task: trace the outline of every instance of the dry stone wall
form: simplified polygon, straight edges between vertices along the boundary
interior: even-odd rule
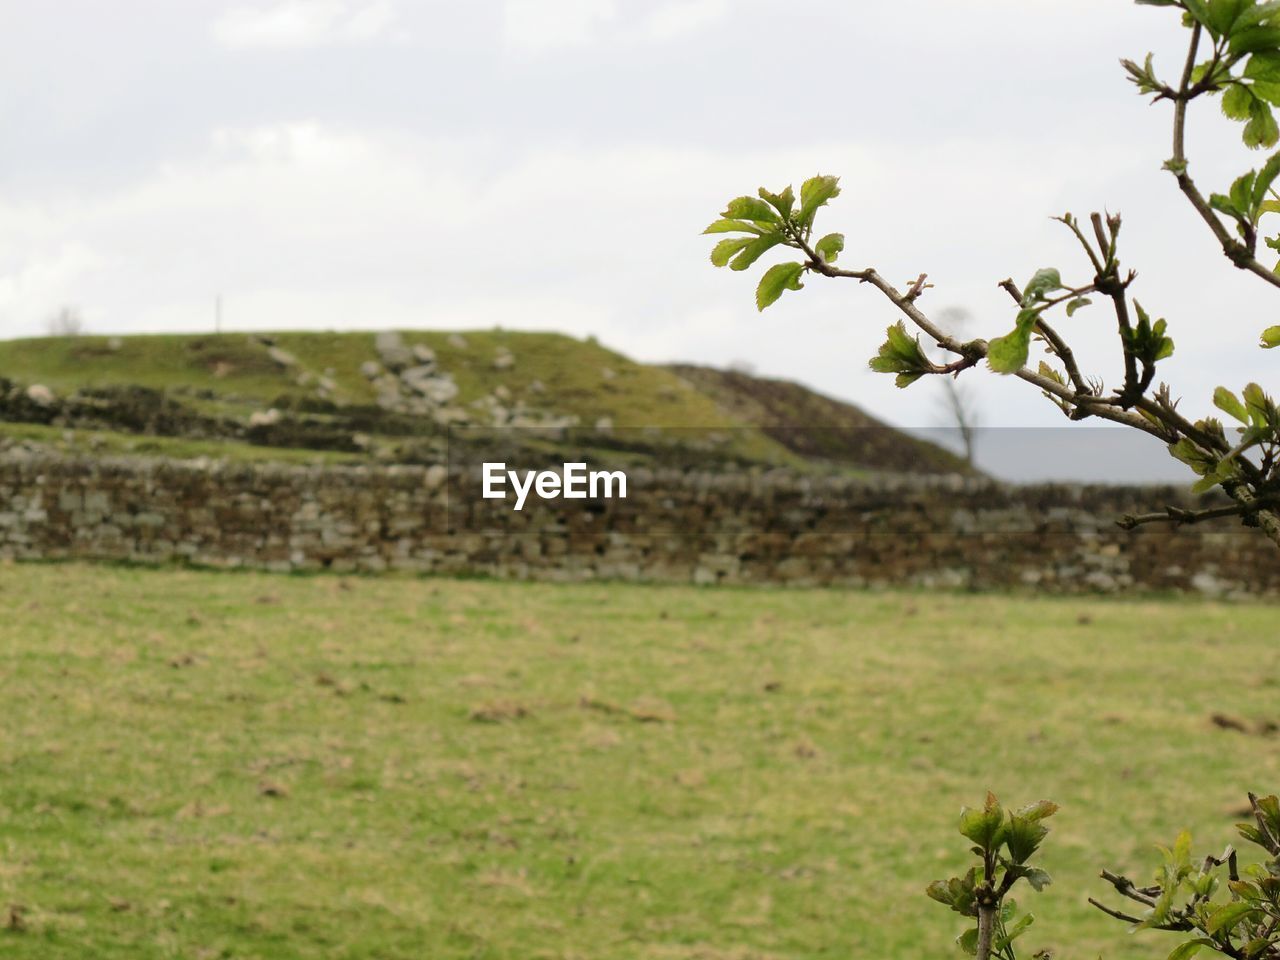
[[[914,585],[956,588],[1021,588],[1055,592],[1180,591],[1219,596],[1280,596],[1280,553],[1259,534],[1233,523],[1177,528],[1161,525],[1126,533],[1114,525],[1117,516],[1187,499],[1182,490],[1068,485],[1017,487],[952,477],[926,481],[820,478],[777,472],[710,473],[629,471],[628,499],[579,503],[571,510],[532,505],[516,514],[506,502],[480,499],[471,478],[443,466],[322,468],[120,459],[78,459],[27,453],[0,456],[0,557],[27,559],[82,558],[151,563],[182,562],[220,568],[483,574],[509,578],[867,586]]]

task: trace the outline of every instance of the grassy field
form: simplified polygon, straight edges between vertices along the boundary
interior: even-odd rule
[[[965,864],[954,817],[990,787],[1013,804],[1047,795],[1063,804],[1042,862],[1058,880],[1043,896],[1021,898],[1040,918],[1026,941],[1062,957],[1163,958],[1173,944],[1155,933],[1135,938],[1085,905],[1102,865],[1146,874],[1154,844],[1189,826],[1201,851],[1224,846],[1245,790],[1280,789],[1278,742],[1251,731],[1280,717],[1275,607],[823,592],[316,578],[39,565],[0,567],[0,764],[0,955],[9,958],[542,958],[702,960],[955,957],[956,917],[923,896],[923,886]],[[1220,729],[1214,712],[1240,719],[1251,732]]]

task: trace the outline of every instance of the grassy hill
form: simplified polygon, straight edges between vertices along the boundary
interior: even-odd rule
[[[763,434],[810,461],[837,463],[853,462],[894,464],[895,470],[917,473],[951,472],[958,468],[955,455],[937,446],[906,435],[855,406],[830,398],[794,382],[760,377],[743,372],[690,365],[674,365],[669,368],[706,395],[714,399],[721,410],[738,419],[758,425]]]
[[[556,446],[575,433],[578,445],[649,457],[658,447],[709,456],[783,465],[926,472],[966,472],[959,459],[883,425],[856,408],[816,394],[801,386],[695,367],[642,365],[597,343],[555,334],[494,331],[469,332],[409,331],[396,334],[295,332],[291,333],[49,338],[0,341],[0,431],[26,441],[185,456],[213,455],[261,458],[268,447],[284,458],[363,459],[418,461],[437,459],[448,426],[512,429]]]

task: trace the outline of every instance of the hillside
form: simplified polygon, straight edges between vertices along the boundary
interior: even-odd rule
[[[680,364],[668,368],[714,401],[722,412],[736,419],[756,425],[762,433],[808,461],[838,463],[890,464],[893,471],[914,473],[969,472],[951,452],[903,433],[852,405],[833,399],[790,381],[764,378],[738,371]]]
[[[495,330],[474,332],[293,333],[47,338],[0,342],[0,431],[23,442],[183,456],[429,462],[443,458],[447,437],[496,436],[553,454],[569,448],[619,458],[731,461],[825,468],[936,473],[966,471],[959,459],[886,426],[857,409],[795,385],[696,367],[642,365],[596,343],[560,335]]]

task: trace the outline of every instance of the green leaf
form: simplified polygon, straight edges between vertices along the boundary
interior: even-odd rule
[[[1210,29],[1210,32],[1213,32],[1210,13],[1207,5],[1204,0],[1182,0],[1182,5],[1190,15],[1194,19]]]
[[[1280,798],[1274,795],[1256,798],[1256,809],[1255,816],[1260,819],[1260,826],[1264,826],[1274,837],[1280,837]]]
[[[1261,346],[1265,349],[1272,349],[1280,346],[1280,326],[1272,326],[1263,331],[1261,338]]]
[[[1065,375],[1053,368],[1046,361],[1040,361],[1038,371],[1040,375],[1052,380],[1063,386],[1067,386],[1067,381]],[[1051,396],[1046,392],[1045,396]]]
[[[1211,915],[1205,929],[1212,936],[1229,932],[1249,915],[1255,912],[1255,908],[1246,902],[1242,901],[1237,901],[1225,905]]]
[[[1026,307],[1046,298],[1046,294],[1063,288],[1060,273],[1056,268],[1044,268],[1037,271],[1024,290],[1022,302],[1022,306]]]
[[[1219,35],[1231,34],[1241,10],[1246,6],[1246,0],[1208,0],[1208,8],[1212,29]]]
[[[792,188],[789,184],[779,195],[771,193],[762,187],[758,192],[761,199],[763,199],[776,209],[783,218],[788,217],[793,209],[795,198]]]
[[[1246,840],[1263,847],[1267,846],[1266,838],[1262,833],[1255,825],[1246,823],[1241,823],[1236,825],[1238,831]]]
[[[1250,110],[1256,96],[1246,85],[1239,83],[1234,83],[1223,93],[1220,103],[1221,110],[1230,119],[1241,121],[1248,120],[1250,116]]]
[[[1015,373],[1025,365],[1028,357],[1031,334],[1031,328],[1020,326],[1007,335],[991,340],[988,347],[988,365],[993,371],[1004,374]]]
[[[1191,492],[1198,495],[1206,493],[1212,490],[1221,484],[1222,480],[1215,472],[1202,478],[1192,485]]]
[[[926,890],[927,896],[949,907],[964,916],[976,916],[977,912],[974,905],[977,867],[970,869],[963,878],[953,877],[946,881],[936,881],[930,884]]]
[[[1280,13],[1280,3],[1273,0],[1268,0],[1256,3],[1251,0],[1247,1],[1235,19],[1233,29],[1241,29],[1268,24]]]
[[[1230,881],[1228,885],[1231,892],[1241,899],[1256,905],[1263,903],[1267,898],[1259,886],[1242,880]]]
[[[721,215],[724,219],[753,221],[775,223],[779,221],[779,216],[766,201],[755,197],[743,196],[730,201],[726,209]]]
[[[932,368],[932,364],[924,354],[919,342],[919,338],[909,335],[903,321],[899,321],[887,328],[887,339],[880,347],[877,355],[870,360],[869,367],[876,372],[897,374],[895,382],[899,388],[905,388],[923,376]]]
[[[1034,915],[1029,913],[1021,917],[1013,926],[1008,928],[1004,936],[996,938],[993,945],[995,951],[1003,951],[1011,943],[1025,932],[1034,922]]]
[[[1076,311],[1084,307],[1092,304],[1091,299],[1084,297],[1079,297],[1070,301],[1066,306],[1066,313],[1068,317],[1073,316]]]
[[[1233,392],[1224,387],[1220,386],[1214,392],[1214,404],[1221,410],[1242,423],[1249,424],[1249,418],[1244,405]]]
[[[959,936],[956,941],[962,951],[971,956],[976,956],[979,930],[975,927],[971,927]]]
[[[1199,951],[1202,946],[1214,946],[1214,942],[1206,938],[1197,938],[1180,945],[1172,951],[1167,960],[1189,960]]]
[[[1268,104],[1255,98],[1250,109],[1250,119],[1245,127],[1243,138],[1245,145],[1253,149],[1275,146],[1280,139],[1280,131],[1271,108]]]
[[[1126,59],[1121,60],[1122,66],[1129,75],[1128,79],[1138,87],[1140,94],[1149,94],[1158,93],[1161,89],[1161,85],[1154,75],[1153,64],[1153,54],[1148,53],[1142,66],[1133,61]]]
[[[713,265],[717,267],[723,267],[728,264],[731,257],[753,241],[749,236],[745,238],[730,238],[722,240],[716,244],[711,253],[710,258]]]
[[[844,234],[832,233],[824,236],[815,244],[814,249],[821,259],[828,263],[834,263],[840,252],[844,251],[845,243]]]
[[[1252,189],[1252,205],[1253,219],[1255,224],[1263,211],[1262,207],[1266,200],[1271,187],[1276,178],[1280,173],[1280,154],[1275,154],[1267,161],[1259,171],[1254,181]]]
[[[745,221],[732,219],[721,219],[712,223],[703,231],[703,235],[710,234],[736,232],[745,232],[762,235],[765,231],[751,223]]]
[[[1280,27],[1268,26],[1256,26],[1237,31],[1232,34],[1229,45],[1230,53],[1237,56],[1266,51],[1274,51],[1280,44]]]
[[[1174,341],[1165,335],[1168,323],[1162,318],[1152,323],[1150,317],[1140,303],[1135,301],[1135,307],[1138,317],[1138,324],[1125,335],[1126,349],[1146,366],[1150,366],[1172,355],[1174,351]]]
[[[1010,859],[1016,864],[1023,864],[1034,854],[1049,831],[1039,820],[1015,814],[1010,817],[1005,839],[1009,852]]]
[[[758,310],[762,311],[778,300],[784,290],[800,290],[803,286],[799,280],[805,270],[804,264],[796,262],[789,262],[774,265],[763,276],[757,288],[756,299]]]
[[[1188,830],[1182,830],[1177,837],[1171,856],[1171,863],[1179,868],[1189,866],[1190,855],[1192,842],[1192,835]]]
[[[1252,90],[1257,98],[1273,105],[1280,105],[1280,82],[1259,80],[1254,82]]]
[[[896,355],[907,360],[913,360],[922,355],[920,349],[918,336],[913,337],[907,332],[904,321],[899,321],[887,329],[888,342]]]
[[[961,813],[959,828],[960,833],[985,851],[994,849],[1003,838],[1004,811],[992,793],[988,793],[986,803],[982,809],[964,808]]]
[[[1218,193],[1210,193],[1209,204],[1212,209],[1238,220],[1246,220],[1246,211],[1237,207],[1234,202],[1229,196]]]
[[[1230,197],[1232,205],[1243,214],[1248,216],[1253,206],[1252,200],[1254,180],[1257,174],[1251,170],[1236,179],[1233,183],[1230,190]]]
[[[1218,463],[1217,459],[1206,453],[1193,441],[1188,438],[1183,438],[1175,444],[1171,444],[1167,447],[1172,456],[1191,467],[1196,474],[1203,476],[1215,470]]]
[[[1242,392],[1244,401],[1251,421],[1256,424],[1261,425],[1267,422],[1270,402],[1260,385],[1256,383],[1249,383]]]
[[[801,190],[801,207],[798,216],[799,222],[806,226],[810,224],[818,208],[824,205],[830,200],[839,195],[840,191],[838,184],[839,178],[835,176],[820,176],[811,177],[803,183]]]
[[[1192,85],[1198,85],[1208,77],[1211,69],[1214,71],[1214,75],[1220,81],[1224,72],[1223,65],[1210,60],[1196,64],[1191,73],[1190,80]],[[1219,82],[1212,82],[1208,85],[1210,89],[1221,90]]]
[[[936,901],[949,906],[953,903],[953,899],[946,881],[932,881],[925,890],[927,896]]]
[[[1037,821],[1049,818],[1057,813],[1062,808],[1056,803],[1049,800],[1040,800],[1025,806],[1016,811],[1017,816]]]
[[[1251,56],[1243,72],[1243,76],[1251,80],[1274,83],[1280,83],[1280,53],[1274,52],[1259,52]]]
[[[1052,883],[1052,878],[1048,872],[1039,868],[1031,868],[1026,871],[1025,878],[1035,891],[1040,892]]]
[[[780,233],[770,233],[749,241],[729,264],[730,268],[735,271],[746,270],[767,251],[782,242],[783,238]]]

